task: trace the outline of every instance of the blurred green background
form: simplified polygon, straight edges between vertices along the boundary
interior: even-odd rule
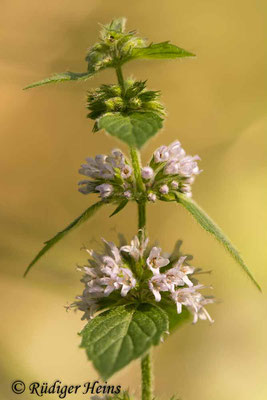
[[[168,40],[197,54],[197,58],[178,61],[136,61],[126,65],[125,74],[148,80],[148,87],[162,90],[162,99],[168,111],[168,117],[163,131],[148,143],[142,152],[144,163],[157,146],[179,139],[188,154],[200,154],[203,171],[192,188],[194,197],[221,226],[237,246],[263,288],[262,296],[222,248],[208,235],[178,205],[158,203],[149,207],[148,226],[152,240],[159,239],[163,250],[171,251],[177,239],[183,239],[183,251],[193,254],[195,265],[214,270],[205,280],[213,285],[215,294],[222,302],[209,308],[216,324],[201,323],[185,326],[154,351],[156,382],[156,395],[165,400],[175,392],[184,400],[252,400],[267,399],[267,365],[266,238],[265,234],[266,210],[266,62],[264,40],[264,24],[265,2],[260,0],[188,1],[167,0],[119,1],[90,0],[38,1],[1,0],[0,29],[1,115],[1,165],[2,177],[0,203],[1,236],[0,240],[1,262],[1,400],[18,398],[10,389],[11,382],[16,379],[54,383],[55,378],[71,385],[94,380],[98,377],[79,345],[78,333],[84,324],[78,314],[65,312],[63,306],[81,291],[80,276],[75,269],[76,262],[85,262],[87,256],[79,249],[84,242],[91,247],[103,237],[114,241],[120,231],[130,239],[136,232],[136,211],[134,203],[112,219],[107,218],[111,211],[108,207],[54,248],[32,271],[26,280],[21,278],[26,266],[40,248],[43,241],[51,237],[95,201],[94,196],[83,196],[77,191],[78,169],[86,156],[108,152],[119,143],[102,133],[91,134],[92,122],[86,119],[86,89],[115,81],[114,71],[109,70],[86,82],[54,85],[23,92],[21,87],[54,73],[68,70],[85,71],[85,50],[97,40],[99,23],[107,23],[114,17],[125,15],[128,19],[128,26],[154,42]],[[139,395],[139,362],[134,362],[111,379],[109,383],[119,384]],[[29,399],[28,393],[19,396],[23,400]],[[70,395],[73,400],[85,397]]]

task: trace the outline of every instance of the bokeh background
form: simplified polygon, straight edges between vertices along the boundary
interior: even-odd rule
[[[185,400],[230,400],[263,400],[267,398],[267,375],[266,229],[266,73],[263,20],[265,11],[265,0],[185,1],[165,0],[120,1],[86,0],[42,1],[1,0],[0,28],[1,172],[0,220],[1,286],[1,399],[18,399],[10,390],[10,383],[16,379],[53,383],[56,378],[67,384],[77,384],[99,378],[79,346],[77,333],[84,325],[78,314],[65,312],[63,306],[81,291],[80,276],[75,269],[76,263],[86,261],[86,255],[79,250],[83,242],[91,247],[103,236],[114,241],[120,231],[130,239],[136,232],[136,211],[134,203],[113,219],[108,219],[111,209],[107,208],[60,243],[39,262],[26,279],[21,278],[26,266],[40,248],[43,241],[51,237],[95,201],[94,196],[83,196],[77,192],[78,168],[86,156],[109,152],[118,142],[102,133],[91,134],[92,123],[86,119],[85,99],[87,89],[115,81],[114,72],[109,70],[86,82],[54,85],[23,92],[22,88],[32,82],[64,70],[85,71],[85,50],[97,40],[99,23],[107,23],[114,17],[125,15],[128,19],[128,29],[135,29],[154,42],[168,40],[197,54],[197,58],[178,61],[135,61],[124,67],[125,74],[148,80],[148,87],[162,90],[162,99],[168,111],[168,117],[163,131],[149,142],[142,152],[144,163],[157,146],[179,139],[188,153],[201,155],[203,172],[194,185],[194,197],[221,226],[237,246],[263,288],[263,294],[259,293],[225,251],[177,205],[158,203],[149,207],[148,226],[152,240],[158,239],[165,251],[171,251],[177,239],[183,239],[183,250],[194,255],[194,264],[214,271],[206,282],[212,282],[215,294],[222,302],[209,308],[216,324],[201,323],[185,326],[154,351],[157,396],[165,400],[175,393]],[[140,392],[139,363],[135,361],[108,382],[131,388],[137,396]],[[24,393],[19,399],[28,400],[30,394]],[[85,397],[70,395],[71,400]]]

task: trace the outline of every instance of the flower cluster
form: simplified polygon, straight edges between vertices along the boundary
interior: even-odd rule
[[[176,140],[168,146],[164,145],[156,149],[150,162],[149,165],[142,168],[142,177],[145,183],[148,194],[148,200],[154,201],[158,198],[163,200],[167,199],[171,200],[176,191],[183,193],[188,197],[192,197],[192,191],[191,187],[196,177],[200,172],[197,162],[200,159],[198,155],[194,156],[186,155],[185,151],[181,146],[180,142]]]
[[[111,196],[115,199],[126,198],[124,199],[131,198],[132,194],[133,180],[133,170],[123,153],[119,150],[113,150],[109,156],[105,155],[98,155],[94,158],[86,158],[87,163],[82,165],[79,171],[79,173],[92,179],[88,180],[83,180],[79,182],[79,191],[84,194],[93,193],[100,193],[100,198],[105,199]]]
[[[107,299],[112,293],[116,296],[109,301],[119,301],[123,298],[127,302],[133,302],[139,299],[150,302],[160,302],[163,296],[171,304],[176,305],[178,315],[182,312],[182,306],[186,307],[193,315],[194,324],[199,319],[207,320],[213,322],[205,307],[206,305],[214,302],[214,298],[203,295],[198,291],[207,287],[199,283],[194,276],[200,270],[186,264],[186,255],[174,260],[170,257],[162,253],[159,247],[148,248],[148,240],[141,231],[139,237],[135,236],[129,245],[125,245],[119,248],[112,242],[103,241],[105,245],[105,254],[99,254],[92,250],[87,250],[90,256],[89,264],[78,269],[84,273],[82,280],[85,288],[81,296],[77,297],[75,302],[71,306],[84,312],[82,319],[91,319],[96,311],[109,305]]]
[[[144,39],[135,36],[136,31],[132,31],[125,33],[126,18],[119,18],[104,26],[100,34],[100,41],[91,47],[86,57],[86,61],[88,62],[88,71],[93,73],[107,67],[115,66],[117,62],[126,61],[129,56],[130,58],[133,48],[143,48],[146,44]]]
[[[119,201],[123,199],[134,200],[138,197],[142,196],[149,201],[155,202],[157,198],[161,200],[170,201],[175,200],[175,194],[178,192],[185,194],[188,198],[192,196],[192,191],[191,187],[196,177],[200,172],[197,162],[199,156],[187,156],[179,141],[176,141],[168,146],[162,146],[155,151],[149,164],[141,169],[141,174],[144,186],[144,193],[137,193],[135,182],[135,174],[129,160],[120,150],[113,150],[109,156],[105,155],[98,155],[94,158],[87,158],[87,163],[82,165],[79,171],[81,174],[91,178],[90,180],[83,180],[79,182],[79,191],[85,194],[99,192],[102,199],[110,198],[115,201]]]
[[[128,114],[132,112],[145,112],[152,111],[160,115],[164,114],[164,108],[159,101],[159,91],[146,90],[146,82],[142,81],[136,81],[132,79],[127,79],[124,84],[125,88],[125,91],[122,97],[122,91],[120,85],[101,85],[100,88],[95,89],[88,92],[87,107],[90,111],[87,117],[96,120],[108,113],[113,112],[119,112]],[[95,122],[94,131],[99,130],[98,126],[98,122]]]

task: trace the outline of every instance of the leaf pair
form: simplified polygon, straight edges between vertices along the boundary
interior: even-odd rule
[[[129,61],[136,59],[174,59],[188,57],[192,57],[196,55],[187,51],[179,47],[168,42],[162,42],[164,43],[152,44],[147,47],[133,49],[125,59],[121,60],[121,65]],[[53,83],[58,83],[68,81],[87,80],[98,72],[114,65],[107,64],[97,69],[93,68],[93,65],[89,66],[88,72],[79,73],[71,72],[65,72],[56,74],[50,77],[37,82],[32,83],[24,88],[25,90],[28,89]]]
[[[241,267],[260,291],[262,290],[259,285],[251,273],[238,251],[222,231],[212,220],[197,204],[194,200],[188,198],[181,193],[176,192],[176,198],[177,202],[187,209],[204,230],[212,234],[224,247],[228,252]],[[47,251],[74,229],[89,219],[99,209],[106,203],[102,201],[99,201],[87,209],[85,211],[63,230],[57,234],[51,239],[44,243],[45,245],[29,265],[24,275],[25,277],[33,266]],[[123,200],[111,215],[112,216],[119,212],[127,205],[127,201]]]
[[[97,316],[87,324],[81,333],[82,339],[81,347],[86,349],[87,356],[91,360],[103,379],[105,380],[137,358],[141,357],[153,346],[158,345],[160,341],[169,330],[170,325],[174,328],[179,324],[189,319],[189,312],[186,310],[174,319],[172,314],[155,305],[148,303],[140,303],[142,304],[123,305],[104,312]]]

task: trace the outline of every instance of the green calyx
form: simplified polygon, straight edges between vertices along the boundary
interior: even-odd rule
[[[132,79],[127,79],[124,83],[125,92],[123,94],[120,85],[102,85],[96,89],[88,92],[87,103],[87,107],[90,111],[87,117],[97,121],[94,127],[94,131],[98,131],[100,129],[98,121],[99,119],[109,113],[121,113],[124,117],[135,112],[152,112],[162,117],[165,113],[163,105],[159,101],[160,92],[158,91],[147,90],[145,81],[136,81]]]
[[[85,59],[88,63],[88,72],[96,72],[107,67],[115,67],[125,62],[125,60],[131,57],[133,49],[145,47],[145,40],[135,36],[135,31],[125,33],[126,18],[120,18],[112,21],[110,24],[104,25],[100,34],[100,41],[91,47]]]

